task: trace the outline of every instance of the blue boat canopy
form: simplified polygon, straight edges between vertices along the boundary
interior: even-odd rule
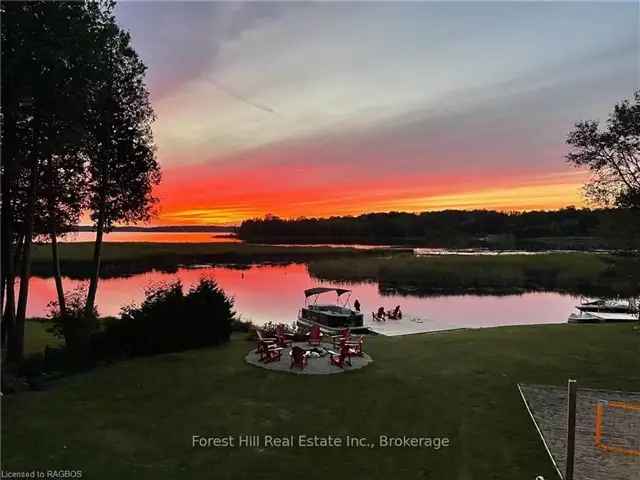
[[[328,292],[336,292],[338,296],[340,296],[351,291],[352,290],[337,288],[318,287],[314,288],[311,288],[304,291],[306,298],[313,295],[317,295]]]

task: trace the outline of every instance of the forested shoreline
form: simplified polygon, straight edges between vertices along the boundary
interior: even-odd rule
[[[239,228],[237,234],[240,239],[251,242],[292,243],[319,243],[326,242],[418,245],[440,247],[476,247],[536,249],[631,249],[638,248],[640,235],[640,212],[636,210],[608,208],[604,209],[579,209],[571,207],[553,211],[505,212],[486,210],[464,211],[460,210],[414,213],[395,212],[324,218],[282,219],[274,216],[244,221]]]

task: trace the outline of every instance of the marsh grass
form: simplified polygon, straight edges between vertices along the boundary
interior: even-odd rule
[[[390,256],[314,260],[309,263],[309,273],[319,279],[342,282],[377,281],[382,289],[408,290],[429,293],[449,293],[470,292],[503,293],[537,290],[553,291],[589,295],[636,295],[640,290],[640,260],[632,257],[619,257],[608,254],[576,253],[551,253],[539,255],[468,255],[416,256],[403,254]]]
[[[101,276],[108,277],[136,274],[155,269],[174,271],[182,264],[186,265],[204,263],[227,263],[240,265],[263,262],[302,262],[320,258],[335,257],[360,257],[382,255],[383,249],[361,250],[347,247],[303,246],[281,246],[228,243],[165,243],[120,242],[103,244]],[[59,247],[63,273],[74,278],[86,278],[92,271],[93,242],[79,242],[77,243],[60,243]],[[35,245],[32,270],[37,275],[51,275],[51,250],[48,244]]]
[[[131,243],[105,243],[101,272],[102,277],[113,277],[131,275],[155,269],[174,273],[181,265],[206,264],[226,264],[242,268],[255,263],[308,263],[310,274],[319,279],[337,282],[354,282],[363,281],[378,282],[382,291],[390,290],[420,294],[457,293],[515,293],[538,290],[595,296],[631,296],[640,294],[640,258],[636,255],[622,255],[591,253],[553,253],[532,255],[454,255],[414,256],[411,249],[374,249],[366,250],[347,247],[258,245],[230,243],[226,244],[212,243],[193,244],[177,243]],[[60,248],[63,274],[75,278],[85,278],[91,273],[92,243],[61,243]],[[33,270],[35,275],[50,275],[52,269],[49,245],[37,245],[34,252]]]

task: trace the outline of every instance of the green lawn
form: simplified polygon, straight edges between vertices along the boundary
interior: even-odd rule
[[[555,479],[553,470],[519,397],[516,382],[563,385],[570,376],[585,386],[637,391],[640,380],[640,336],[628,325],[560,325],[554,326],[510,327],[398,338],[370,337],[365,346],[376,361],[368,368],[341,375],[307,377],[267,371],[245,364],[242,358],[251,345],[239,337],[223,347],[126,361],[68,378],[51,390],[4,396],[2,455],[5,471],[61,468],[82,469],[87,479],[265,478],[300,475],[307,478],[404,479],[531,479],[540,474]],[[379,434],[450,436],[452,446],[437,451],[420,449],[354,449],[277,448],[192,449],[191,435],[237,435],[241,434],[272,435],[354,435],[377,439]]]
[[[62,341],[47,331],[48,326],[50,325],[45,322],[37,320],[28,320],[25,324],[25,354],[28,355],[36,353],[43,353],[47,345],[51,347],[57,347],[61,345]]]

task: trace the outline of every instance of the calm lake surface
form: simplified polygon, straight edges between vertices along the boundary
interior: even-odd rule
[[[338,286],[338,284],[319,281],[310,277],[305,264],[256,265],[243,269],[219,266],[214,267],[208,266],[181,268],[174,274],[154,271],[123,278],[100,279],[97,303],[100,315],[117,315],[123,305],[140,302],[144,297],[145,288],[151,285],[180,279],[187,288],[203,276],[214,278],[225,291],[235,299],[236,310],[244,320],[250,320],[257,324],[269,322],[290,323],[295,320],[299,309],[304,303],[303,290],[315,286]],[[346,286],[353,290],[351,302],[358,298],[368,319],[370,312],[382,306],[388,309],[401,304],[405,316],[419,318],[433,325],[434,329],[490,327],[494,326],[554,323],[565,323],[578,299],[570,296],[553,293],[529,293],[520,295],[496,296],[460,295],[452,296],[424,297],[393,295],[380,295],[377,284],[371,283],[357,283]],[[48,310],[46,305],[55,298],[55,287],[53,279],[35,277],[31,279],[28,316],[45,316]],[[66,291],[80,285],[82,281],[65,278],[64,284]],[[335,301],[335,295],[327,294],[327,301]]]

